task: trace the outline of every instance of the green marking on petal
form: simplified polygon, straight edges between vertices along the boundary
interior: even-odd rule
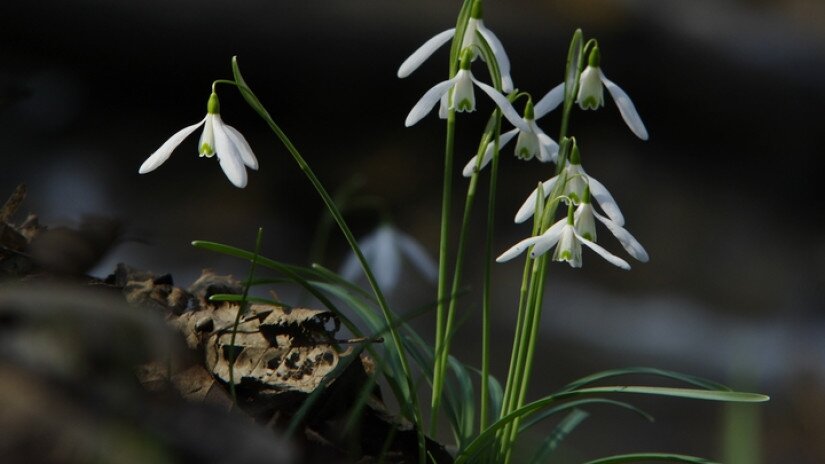
[[[458,110],[459,112],[463,111],[467,111],[470,112],[474,110],[472,103],[469,99],[464,99],[459,102],[458,106]]]
[[[584,109],[596,110],[599,106],[598,103],[598,99],[594,96],[589,96],[584,99],[582,103]]]
[[[200,156],[203,156],[210,157],[214,155],[214,149],[207,143],[203,143],[200,148],[199,152]]]
[[[592,235],[588,232],[587,232],[582,235],[583,239],[584,238],[591,242],[595,240],[594,239]]]
[[[518,153],[518,157],[523,160],[528,160],[532,158],[532,156],[530,152],[526,147],[522,147],[519,151]]]
[[[560,255],[561,260],[568,261],[572,260],[572,254],[569,250],[565,250],[561,252]]]

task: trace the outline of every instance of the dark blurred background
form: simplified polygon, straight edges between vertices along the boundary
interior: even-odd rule
[[[562,462],[577,462],[608,453],[659,450],[701,455],[731,463],[825,463],[825,285],[825,238],[816,180],[825,168],[822,109],[825,104],[825,4],[820,0],[763,0],[489,1],[485,5],[485,23],[498,34],[509,54],[516,86],[539,97],[561,80],[568,41],[576,26],[600,41],[603,71],[631,95],[652,137],[645,144],[629,133],[610,99],[600,112],[574,112],[572,124],[588,172],[608,186],[625,213],[628,229],[646,246],[652,260],[623,273],[586,250],[582,271],[556,264],[551,268],[534,396],[552,390],[581,375],[614,367],[645,365],[685,371],[772,396],[770,404],[737,408],[675,400],[640,401],[658,420],[649,425],[626,413],[600,409],[567,441]],[[251,248],[257,226],[265,227],[264,254],[282,260],[305,264],[323,205],[283,147],[230,87],[220,90],[223,119],[245,133],[261,164],[243,191],[230,185],[214,160],[198,159],[192,137],[157,171],[139,176],[139,164],[176,130],[202,119],[212,79],[231,78],[230,57],[237,54],[247,81],[332,192],[359,176],[366,182],[359,193],[384,199],[396,225],[422,242],[435,257],[437,247],[444,126],[433,114],[411,129],[402,125],[408,110],[429,87],[446,77],[446,51],[442,50],[406,80],[396,79],[397,66],[426,39],[454,24],[460,2],[314,1],[43,1],[0,4],[0,132],[4,168],[0,172],[0,197],[9,194],[17,183],[27,182],[30,194],[24,209],[39,214],[46,225],[75,225],[84,214],[104,214],[122,219],[129,240],[115,248],[92,273],[104,277],[120,262],[172,275],[185,286],[206,267],[243,276],[245,263],[191,248],[191,239],[207,239]],[[536,182],[552,176],[550,166],[516,161],[509,146],[503,156],[495,250],[502,251],[530,232],[509,219]],[[505,376],[521,266],[515,262],[495,267],[495,371]],[[460,168],[473,152],[490,104],[479,97],[480,112],[459,117],[456,157]],[[462,310],[474,312],[479,301],[484,212],[476,211],[467,283],[474,288]],[[434,300],[434,289],[410,271],[407,285],[393,295],[401,311]],[[478,322],[472,314],[463,328],[462,359],[478,364]],[[360,210],[349,216],[357,235],[367,234],[378,222],[378,215]],[[341,237],[334,233],[323,262],[335,269],[347,251]],[[559,116],[553,112],[539,122],[551,136],[558,132]],[[617,253],[620,246],[604,231],[600,243]],[[456,218],[467,182],[457,179]]]

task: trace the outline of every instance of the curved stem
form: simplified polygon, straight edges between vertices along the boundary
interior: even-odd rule
[[[363,255],[349,227],[327,191],[295,146],[287,136],[275,122],[243,79],[237,63],[237,58],[233,57],[232,62],[234,77],[239,90],[246,101],[262,118],[281,141],[300,169],[307,177],[321,198],[338,225],[347,242],[355,254],[365,274],[388,326],[394,349],[398,357],[402,373],[406,381],[405,398],[398,398],[401,407],[406,416],[414,421],[418,435],[419,447],[419,462],[423,464],[426,460],[426,441],[422,427],[422,420],[416,392],[413,383],[413,379],[403,344],[395,324],[395,319],[369,265]]]

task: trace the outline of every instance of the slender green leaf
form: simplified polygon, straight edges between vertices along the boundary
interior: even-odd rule
[[[619,401],[601,398],[586,398],[584,399],[569,401],[554,407],[543,410],[534,414],[520,426],[520,431],[524,431],[538,423],[560,412],[588,405],[605,404],[627,409],[639,415],[646,420],[653,422],[654,420],[653,416],[638,408],[628,403]]]
[[[589,416],[589,413],[579,409],[574,409],[556,426],[551,434],[544,440],[539,448],[530,462],[536,464],[542,463],[547,461],[552,453],[571,432]]]
[[[633,453],[602,458],[590,461],[584,464],[611,464],[630,463],[652,461],[656,461],[677,462],[699,464],[717,464],[715,462],[702,458],[692,456],[666,453]]]
[[[574,34],[569,47],[566,69],[565,80],[565,106],[571,105],[576,97],[576,93],[579,77],[580,64],[582,59],[583,35],[581,29],[577,29]]]
[[[603,387],[592,387],[579,389],[566,392],[563,394],[628,393],[676,397],[715,401],[738,402],[764,402],[769,400],[768,396],[760,394],[731,391],[708,390],[681,388],[638,386],[607,386]]]
[[[313,263],[311,266],[314,271],[316,271],[318,276],[327,280],[331,283],[336,284],[345,289],[353,293],[354,293],[370,302],[377,304],[373,295],[366,291],[362,288],[345,279],[335,272],[317,263]]]
[[[475,403],[474,392],[472,381],[466,367],[453,356],[449,356],[448,361],[458,385],[458,390],[459,394],[456,403],[457,409],[459,412],[459,428],[461,436],[460,446],[469,441],[474,433]]]
[[[691,375],[660,369],[644,367],[631,367],[625,368],[602,371],[579,379],[566,385],[561,391],[569,391],[578,389],[586,385],[591,384],[604,379],[627,375],[650,375],[668,378],[684,382],[699,387],[711,390],[719,390],[728,391],[732,389],[719,383]]]
[[[492,443],[495,433],[517,419],[528,417],[533,414],[548,407],[553,403],[585,395],[600,393],[631,393],[678,397],[696,399],[720,401],[751,402],[761,402],[766,401],[770,398],[760,394],[723,391],[714,391],[693,389],[637,386],[609,386],[607,387],[595,387],[563,392],[548,396],[523,406],[500,418],[481,433],[456,457],[455,464],[459,464],[472,458]]]

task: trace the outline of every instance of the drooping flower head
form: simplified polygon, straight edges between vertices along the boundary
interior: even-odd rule
[[[397,286],[401,280],[402,268],[402,258],[406,258],[420,274],[430,281],[434,281],[437,277],[437,266],[423,246],[410,236],[388,223],[384,223],[375,230],[359,240],[359,246],[365,258],[369,264],[381,289],[390,294]],[[361,266],[354,253],[350,253],[343,265],[340,272],[345,279],[353,281],[362,275]]]
[[[514,125],[523,130],[530,130],[527,125],[518,114],[505,96],[492,87],[475,79],[470,69],[472,54],[468,48],[462,51],[460,69],[453,78],[437,84],[425,93],[408,114],[405,123],[407,127],[414,125],[430,112],[436,103],[443,100],[442,108],[445,104],[448,109],[453,109],[458,112],[470,112],[475,111],[476,103],[474,92],[474,84],[487,94],[501,110],[503,115]]]
[[[538,113],[534,108],[532,101],[527,101],[522,119],[529,130],[527,131],[517,128],[501,134],[499,141],[499,148],[501,148],[517,136],[516,145],[514,154],[517,158],[528,161],[535,157],[542,162],[556,162],[558,155],[559,145],[550,137],[545,134],[536,124],[536,120],[547,113]],[[484,168],[492,159],[496,142],[492,141],[487,144],[480,166],[477,160],[477,155],[472,157],[465,166],[462,172],[464,177],[471,177],[473,173]]]
[[[254,170],[258,170],[258,162],[247,141],[237,130],[223,122],[220,115],[220,106],[217,94],[212,92],[207,104],[207,114],[204,119],[195,124],[186,127],[174,134],[152,154],[146,159],[139,169],[139,173],[143,174],[153,171],[165,162],[177,146],[200,126],[204,126],[198,145],[198,152],[200,157],[210,158],[216,155],[223,171],[232,184],[240,188],[246,187],[247,177],[245,166]]]
[[[471,7],[471,13],[462,40],[461,50],[469,49],[471,53],[470,58],[472,62],[480,55],[484,61],[484,56],[478,52],[482,46],[478,35],[489,45],[498,64],[502,81],[502,90],[508,93],[513,90],[513,84],[510,74],[510,61],[500,41],[495,34],[484,25],[483,19],[482,0],[476,0]],[[414,71],[439,48],[455,36],[455,28],[451,28],[436,35],[429,39],[403,62],[399,69],[397,74],[400,79],[408,76]]]
[[[577,232],[575,225],[573,203],[569,202],[567,217],[555,223],[542,234],[538,236],[530,237],[521,241],[500,255],[495,261],[500,262],[506,262],[516,257],[532,246],[530,257],[534,259],[544,254],[554,247],[553,261],[566,261],[572,267],[577,268],[582,266],[582,244],[596,252],[610,263],[626,270],[630,270],[630,265],[625,261],[609,252],[594,242],[585,238]]]
[[[648,133],[634,105],[628,96],[618,85],[606,78],[600,67],[600,51],[597,44],[591,49],[588,59],[588,65],[582,72],[576,101],[582,109],[590,109],[594,110],[604,105],[603,88],[607,88],[617,106],[624,121],[634,134],[642,140],[648,140]]]
[[[607,217],[603,216],[594,209],[591,203],[589,186],[585,191],[581,202],[574,213],[574,226],[577,232],[584,238],[593,242],[597,242],[597,237],[595,219],[605,225],[608,229],[619,241],[622,246],[632,257],[641,262],[646,262],[650,259],[643,246],[623,227]]]
[[[565,183],[561,194],[575,204],[581,203],[587,189],[589,198],[591,194],[610,219],[620,226],[624,224],[624,218],[618,206],[610,193],[602,183],[587,174],[581,164],[581,159],[578,147],[574,142],[569,159],[563,169],[562,173],[542,183],[543,194],[545,199],[553,190],[560,180]],[[521,223],[532,217],[536,203],[536,195],[531,194],[522,205],[515,216],[515,223]]]

